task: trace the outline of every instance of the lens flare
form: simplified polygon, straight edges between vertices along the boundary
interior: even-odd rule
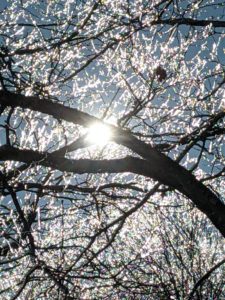
[[[91,125],[88,129],[86,138],[87,142],[95,145],[102,146],[106,145],[109,142],[112,135],[110,128],[106,125],[98,123],[94,123],[96,124]]]

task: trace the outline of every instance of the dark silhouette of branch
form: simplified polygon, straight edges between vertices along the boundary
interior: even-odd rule
[[[131,138],[131,140],[125,143],[128,147],[130,146],[135,151],[146,159],[141,159],[133,157],[127,157],[123,159],[103,160],[82,159],[78,160],[67,159],[50,153],[42,153],[30,150],[22,150],[6,145],[0,147],[0,154],[3,160],[13,160],[28,163],[34,162],[41,165],[62,171],[73,172],[78,174],[91,173],[118,173],[129,172],[149,177],[171,187],[176,189],[191,199],[194,203],[212,222],[225,237],[224,215],[225,217],[225,206],[216,195],[199,181],[187,170],[169,158],[153,149],[141,141]]]
[[[225,226],[224,222],[225,214],[225,206],[215,194],[200,182],[196,180],[194,176],[188,171],[165,155],[161,153],[150,145],[139,140],[127,132],[114,126],[110,126],[113,132],[115,142],[124,146],[130,149],[145,159],[149,161],[149,165],[143,161],[132,158],[127,158],[124,160],[98,161],[82,160],[71,162],[71,160],[65,160],[64,158],[43,153],[43,154],[28,150],[21,150],[6,146],[1,148],[1,153],[5,155],[5,159],[14,159],[28,163],[34,161],[44,165],[62,170],[66,170],[70,172],[85,173],[100,173],[132,172],[150,177],[178,190],[192,200],[197,207],[204,213],[205,213],[212,222],[219,230],[224,237],[225,235]],[[49,100],[42,100],[37,97],[26,97],[22,95],[1,91],[0,94],[0,103],[7,106],[27,108],[50,115],[57,119],[62,119],[66,121],[85,126],[95,122],[102,122],[99,119],[81,111],[67,107]]]
[[[225,21],[213,20],[199,20],[188,18],[174,18],[170,19],[162,19],[156,20],[152,22],[152,25],[163,24],[175,26],[173,25],[186,25],[193,26],[202,27],[210,25],[215,28],[224,28],[225,26]]]
[[[205,275],[200,278],[194,286],[190,294],[189,295],[188,300],[194,299],[193,298],[193,297],[198,288],[199,287],[204,284],[204,283],[211,275],[211,274],[223,264],[225,263],[225,259],[223,259],[210,269]]]

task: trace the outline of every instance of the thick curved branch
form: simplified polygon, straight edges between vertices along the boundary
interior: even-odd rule
[[[153,178],[153,179],[158,180],[166,184],[171,184],[170,180],[162,177],[158,171],[158,167],[155,163],[151,164],[142,159],[133,157],[128,157],[120,159],[104,160],[78,159],[79,160],[68,159],[54,154],[48,153],[43,153],[31,150],[22,150],[8,145],[0,146],[0,156],[2,160],[10,160],[22,162],[27,163],[33,163],[47,167],[59,170],[63,172],[71,172],[77,174],[81,174],[90,173],[94,174],[103,173],[120,173],[129,172]]]
[[[122,159],[104,160],[97,160],[83,159],[77,160],[67,159],[54,154],[42,153],[30,150],[22,150],[7,145],[0,147],[0,156],[2,160],[12,160],[27,163],[34,163],[62,171],[72,172],[77,174],[92,173],[118,173],[129,172],[149,177],[171,187],[176,189],[191,199],[196,206],[208,217],[225,238],[225,226],[224,222],[225,214],[225,206],[216,195],[195,178],[194,176],[178,164],[162,154],[157,152],[151,157],[151,151],[149,152],[148,159],[149,160],[132,157],[127,157]],[[142,142],[137,141],[135,146],[138,148],[142,147],[143,154],[147,155],[148,145],[146,145]]]
[[[172,160],[149,145],[139,140],[127,132],[114,126],[110,126],[114,135],[114,141],[130,149],[145,159],[141,160],[137,164],[137,159],[131,158],[123,160],[100,161],[82,160],[76,161],[66,160],[59,155],[42,154],[32,151],[30,151],[28,156],[24,155],[29,150],[20,150],[13,148],[6,150],[6,148],[2,149],[6,154],[8,150],[8,159],[13,159],[29,163],[33,161],[64,171],[80,173],[104,173],[131,172],[150,177],[160,182],[178,190],[192,200],[195,205],[206,215],[225,237],[225,206],[216,195],[195,178],[191,173],[177,163]],[[0,91],[0,104],[5,106],[26,108],[50,115],[57,119],[62,119],[66,121],[85,126],[89,126],[92,122],[103,122],[97,118],[83,112],[46,99],[43,100],[32,96],[28,97],[18,94],[2,91]],[[14,155],[9,157],[10,153]],[[149,160],[148,164],[145,160]],[[21,154],[19,159],[19,152]]]
[[[18,94],[16,94],[4,91],[0,91],[0,104],[4,106],[16,107],[20,107],[25,109],[29,109],[50,115],[57,119],[63,120],[85,126],[89,126],[87,125],[91,123],[100,120],[86,113],[80,111],[76,109],[72,109],[61,104],[52,102],[52,101],[46,99],[42,100],[35,96],[28,96],[28,97]]]

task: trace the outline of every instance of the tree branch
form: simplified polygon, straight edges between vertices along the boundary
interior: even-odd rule
[[[204,281],[208,279],[213,272],[223,264],[225,263],[225,259],[222,260],[210,269],[204,276],[200,278],[194,286],[190,294],[189,295],[188,300],[191,300],[193,297],[198,287],[202,285],[204,282]]]
[[[51,153],[42,153],[30,150],[21,150],[8,145],[0,146],[0,157],[4,160],[12,160],[27,163],[34,163],[62,171],[71,172],[78,174],[90,173],[94,174],[103,173],[120,173],[129,172],[149,177],[171,187],[176,189],[193,201],[194,204],[208,217],[225,238],[225,227],[224,223],[225,213],[225,206],[216,195],[199,181],[189,172],[181,166],[167,157],[160,153],[156,152],[157,155],[153,156],[150,160],[151,154],[150,152],[148,160],[132,157],[127,157],[122,159],[102,160],[81,159],[77,160],[67,159]],[[143,154],[148,148],[148,144],[145,149],[143,141],[139,146],[138,141],[137,142],[136,147],[143,147]]]
[[[197,20],[189,18],[175,18],[173,19],[162,19],[156,20],[152,22],[152,25],[162,24],[171,25],[186,25],[193,26],[202,27],[206,26],[211,25],[215,28],[220,27],[225,27],[225,21],[211,20]]]

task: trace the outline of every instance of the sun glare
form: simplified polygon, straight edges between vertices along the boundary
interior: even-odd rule
[[[106,145],[109,141],[112,135],[110,128],[107,126],[99,123],[95,123],[88,128],[86,140],[90,143],[95,145],[102,146]]]

